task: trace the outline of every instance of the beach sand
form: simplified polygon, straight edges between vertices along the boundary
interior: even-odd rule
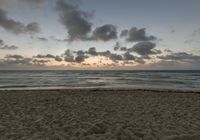
[[[128,90],[34,90],[22,91],[0,91],[0,140],[200,140],[200,94],[198,93],[168,91]]]

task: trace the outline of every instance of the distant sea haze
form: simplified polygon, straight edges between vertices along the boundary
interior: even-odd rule
[[[88,88],[101,89],[105,88],[112,89],[156,89],[183,90],[200,91],[200,71],[123,71],[98,71],[94,70],[90,71],[74,71],[71,70],[67,71],[0,71],[0,90],[23,89],[75,89],[80,88],[84,89]]]

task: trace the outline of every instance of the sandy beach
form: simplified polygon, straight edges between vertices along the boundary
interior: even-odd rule
[[[200,94],[198,93],[166,91],[130,90],[28,90],[26,91],[0,91],[0,139],[3,140],[200,140]]]

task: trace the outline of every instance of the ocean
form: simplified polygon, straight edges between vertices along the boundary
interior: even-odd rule
[[[200,71],[138,71],[110,70],[106,71],[94,70],[81,71],[75,70],[44,71],[45,70],[39,71],[32,71],[0,71],[0,90],[10,90],[33,89],[75,89],[79,88],[83,89],[90,88],[98,89],[102,88],[109,89],[157,89],[178,90],[183,90],[200,91]]]

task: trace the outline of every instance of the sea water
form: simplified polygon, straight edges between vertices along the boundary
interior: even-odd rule
[[[81,70],[65,70],[43,71],[45,70],[39,71],[34,71],[28,70],[30,71],[0,71],[0,90],[19,89],[59,89],[66,88],[64,89],[89,88],[94,88],[98,89],[102,88],[117,89],[164,89],[181,90],[185,90],[200,91],[200,71],[135,71],[127,70],[129,71],[121,70],[107,70],[109,71],[101,70],[89,70],[85,71]]]

